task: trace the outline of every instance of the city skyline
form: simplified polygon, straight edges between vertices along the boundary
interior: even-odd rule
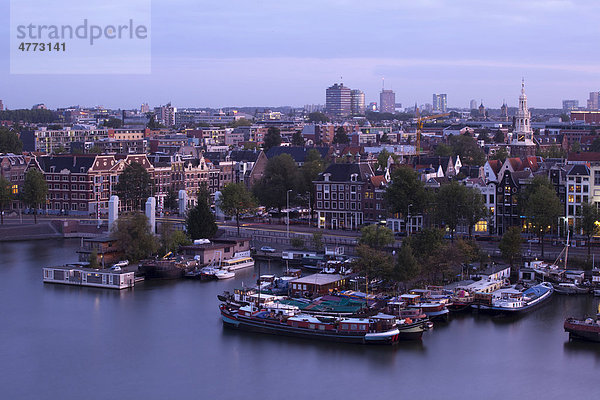
[[[302,4],[282,4],[268,0],[260,7],[256,4],[205,3],[179,0],[174,8],[170,2],[154,1],[152,5],[152,73],[147,75],[10,75],[6,58],[0,65],[0,96],[8,108],[29,108],[40,101],[52,108],[74,104],[89,106],[101,104],[109,108],[133,108],[146,101],[154,105],[170,102],[178,106],[201,107],[270,106],[324,104],[323,89],[340,80],[346,85],[364,91],[367,103],[378,100],[381,78],[386,77],[386,88],[396,92],[396,101],[404,105],[430,103],[431,93],[448,93],[450,107],[468,107],[471,98],[499,108],[504,98],[513,107],[518,104],[518,88],[521,77],[525,77],[532,108],[560,108],[563,99],[577,99],[583,105],[590,92],[600,89],[599,55],[589,49],[594,48],[594,37],[581,28],[595,25],[594,17],[600,6],[581,1],[490,2],[496,4],[461,1],[450,4],[436,0],[407,4],[388,2],[368,5],[346,0],[323,4],[309,1]],[[9,5],[5,2],[0,8],[0,33],[9,36]],[[0,50],[8,53],[8,41],[1,41]],[[344,33],[345,41],[334,39],[336,31]],[[461,18],[467,11],[470,17],[468,25]]]

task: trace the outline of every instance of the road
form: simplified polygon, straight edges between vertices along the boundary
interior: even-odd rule
[[[290,236],[303,236],[305,240],[312,240],[313,232],[321,232],[326,240],[346,245],[354,244],[360,235],[358,231],[351,231],[319,229],[303,225],[290,225]],[[288,227],[284,224],[271,224],[255,222],[241,222],[240,231],[248,235],[286,239]],[[564,243],[555,241],[556,245],[545,243],[544,253],[546,258],[557,258],[564,248]],[[541,246],[537,243],[523,243],[523,256],[541,257]],[[481,248],[493,256],[499,256],[498,241],[477,241]],[[43,221],[73,219],[92,221],[97,221],[97,218],[82,218],[74,216],[38,215],[38,221]],[[11,224],[20,223],[31,224],[34,220],[33,215],[22,215],[21,217],[5,216],[4,221]],[[587,246],[570,246],[568,255],[583,259],[587,258]],[[235,222],[218,222],[219,227],[233,233],[237,231]],[[160,217],[156,219],[161,222],[184,223],[185,218],[174,217]],[[600,260],[600,247],[592,246],[592,255]],[[284,239],[279,244],[274,240],[275,247],[284,248],[289,247]],[[101,223],[106,223],[107,219],[101,219]],[[401,244],[399,239],[396,245]]]

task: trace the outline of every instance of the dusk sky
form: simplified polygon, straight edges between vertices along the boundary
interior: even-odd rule
[[[487,107],[498,108],[504,98],[509,106],[517,106],[521,77],[525,78],[530,107],[561,107],[561,99],[578,99],[583,106],[589,92],[600,90],[600,53],[598,49],[600,3],[592,1],[461,1],[427,0],[423,1],[279,0],[228,0],[214,1],[192,0],[152,0],[152,73],[147,75],[11,75],[9,71],[9,1],[3,0],[0,6],[0,50],[4,56],[0,65],[0,98],[8,108],[28,108],[39,102],[52,108],[73,105],[136,108],[144,101],[154,106],[170,102],[177,107],[264,106],[319,104],[325,103],[325,88],[343,78],[344,85],[365,91],[367,102],[378,101],[383,76],[386,87],[395,90],[397,101],[406,106],[431,102],[431,93],[448,93],[448,107],[467,107],[470,99],[482,100]]]

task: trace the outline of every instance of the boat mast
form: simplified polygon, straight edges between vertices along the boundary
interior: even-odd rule
[[[567,267],[568,251],[570,243],[570,229],[567,233],[567,241],[565,250],[565,254],[564,269],[566,272]]]

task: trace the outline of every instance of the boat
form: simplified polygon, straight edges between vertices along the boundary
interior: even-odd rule
[[[185,269],[179,266],[175,260],[169,259],[163,259],[159,260],[145,260],[141,262],[139,269],[146,279],[179,279],[183,277],[185,272]]]
[[[472,304],[474,300],[474,296],[467,291],[466,289],[462,288],[457,288],[451,297],[450,304],[446,307],[452,312],[460,312],[470,310]]]
[[[493,314],[516,314],[526,312],[550,299],[554,291],[553,285],[547,282],[543,282],[522,291],[514,289],[499,290],[488,297],[489,301],[488,303],[481,301],[471,306],[481,312],[485,312]]]
[[[220,304],[220,310],[224,326],[248,331],[329,341],[362,344],[396,344],[401,339],[396,317],[388,315],[381,314],[368,318],[361,318],[326,316],[302,314],[297,306],[268,302],[258,307],[254,303],[238,308],[230,307],[227,303]]]
[[[600,305],[599,305],[596,319],[590,318],[579,319],[573,318],[567,318],[564,323],[564,330],[569,333],[569,339],[576,339],[596,342],[600,342]]]
[[[589,293],[589,288],[581,287],[573,283],[567,283],[563,282],[563,283],[554,284],[554,288],[555,292],[559,294],[568,295],[585,294]]]
[[[407,308],[419,309],[431,320],[440,320],[447,321],[449,317],[449,311],[444,301],[440,301],[429,300],[416,293],[414,294],[404,294],[399,297],[401,301],[405,302]]]
[[[250,268],[254,267],[254,259],[248,255],[243,255],[237,254],[232,258],[221,261],[220,265],[221,269],[224,269],[228,271],[234,271],[239,269]]]
[[[229,279],[235,277],[235,273],[231,271],[227,271],[227,270],[222,269],[217,271],[214,274],[215,277],[220,280]]]

